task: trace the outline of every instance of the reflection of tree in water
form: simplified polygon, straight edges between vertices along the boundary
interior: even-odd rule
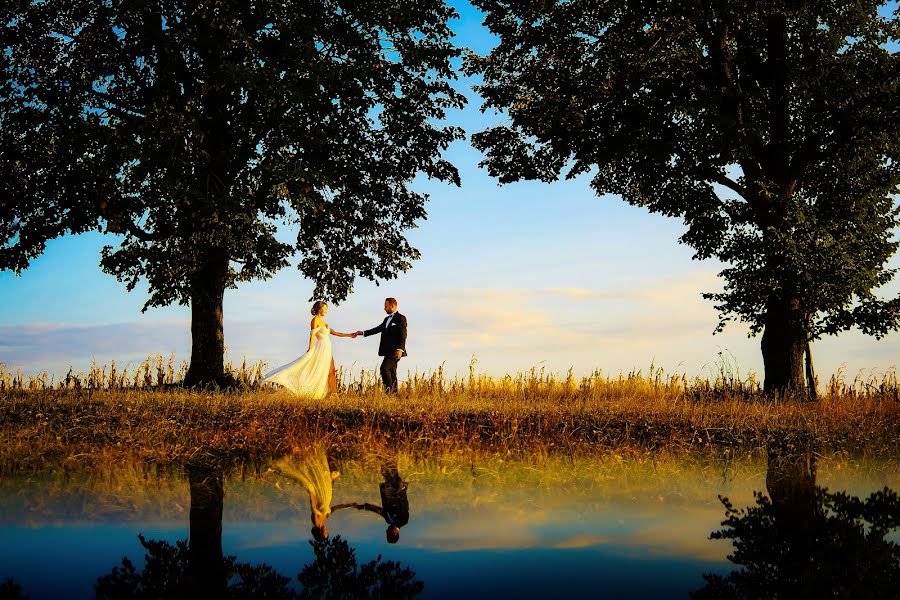
[[[139,535],[140,544],[146,549],[144,570],[140,571],[126,558],[107,575],[98,578],[95,587],[97,600],[133,598],[183,598],[212,597],[238,599],[261,598],[283,599],[310,598],[412,598],[422,592],[425,584],[415,580],[415,573],[393,561],[382,562],[380,557],[358,567],[354,550],[340,536],[311,542],[316,560],[303,568],[297,578],[303,587],[299,593],[289,587],[290,579],[279,574],[269,564],[253,565],[237,562],[236,558],[223,556],[221,543],[224,496],[224,468],[220,466],[192,465],[186,469],[190,485],[191,501],[189,542],[179,541],[174,546],[164,541],[147,540]]]
[[[315,555],[314,562],[304,567],[297,578],[304,587],[299,597],[304,599],[323,598],[412,598],[423,592],[424,582],[414,580],[415,573],[397,562],[391,561],[382,562],[380,557],[361,566],[357,566],[354,549],[338,536],[332,541],[327,540],[311,542]]]
[[[742,568],[724,576],[709,574],[704,576],[708,584],[692,596],[697,599],[830,598],[897,598],[900,581],[900,546],[884,538],[900,526],[900,500],[895,492],[887,488],[871,495],[865,500],[842,493],[832,493],[816,485],[815,457],[811,447],[778,449],[769,451],[766,483],[769,495],[755,492],[756,506],[738,510],[725,498],[721,498],[726,510],[725,528],[711,534],[711,538],[733,540],[734,551],[728,559]]]
[[[129,599],[213,597],[220,598],[294,598],[294,593],[286,587],[290,580],[280,575],[267,565],[252,566],[248,564],[236,562],[235,557],[221,557],[219,569],[223,575],[223,579],[203,580],[196,577],[197,568],[192,561],[187,541],[178,541],[174,546],[164,541],[148,540],[139,535],[140,544],[146,549],[144,570],[138,571],[128,558],[123,558],[121,566],[113,568],[112,573],[99,577],[95,585],[96,599],[101,600]]]
[[[9,578],[4,581],[0,581],[0,600],[28,600],[28,596],[23,594],[22,588],[11,578]]]
[[[221,541],[224,498],[224,469],[214,466],[193,464],[186,467],[190,489],[190,502],[188,558],[188,585],[200,591],[204,588],[216,595],[220,595],[227,585],[226,573]]]
[[[174,546],[163,541],[149,540],[138,536],[146,552],[144,570],[139,572],[127,558],[123,558],[122,566],[114,568],[110,574],[100,577],[95,585],[97,600],[212,597],[239,600],[254,598],[265,598],[289,600],[323,598],[345,599],[368,598],[414,598],[424,590],[424,583],[415,579],[415,572],[395,561],[382,561],[380,557],[362,565],[357,564],[354,549],[339,536],[329,539],[308,542],[313,546],[315,560],[304,567],[297,577],[303,588],[298,592],[289,587],[290,579],[279,574],[270,565],[241,563],[232,556],[221,558],[221,572],[225,575],[227,584],[222,587],[219,580],[203,582],[191,576],[195,570],[187,542],[179,541]]]

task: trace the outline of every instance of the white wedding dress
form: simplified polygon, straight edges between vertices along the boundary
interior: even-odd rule
[[[327,324],[311,330],[310,335],[315,335],[315,341],[313,347],[298,359],[267,374],[261,383],[276,383],[290,390],[298,395],[313,398],[323,398],[328,392],[330,371],[333,360],[329,328]]]

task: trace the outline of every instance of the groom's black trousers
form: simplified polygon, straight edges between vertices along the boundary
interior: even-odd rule
[[[380,368],[380,372],[384,388],[387,393],[398,393],[397,368],[399,359],[393,357],[385,356]]]

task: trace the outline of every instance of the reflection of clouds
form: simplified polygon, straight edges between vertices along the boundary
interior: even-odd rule
[[[512,509],[495,506],[483,506],[463,511],[448,512],[428,511],[426,526],[418,528],[414,535],[417,546],[444,552],[454,552],[480,550],[547,548],[568,549],[602,547],[605,551],[634,558],[645,556],[689,558],[714,561],[723,560],[730,547],[729,542],[715,543],[708,540],[708,534],[719,526],[723,513],[721,505],[663,507],[657,504],[636,501],[626,504],[612,504],[596,506],[590,512],[568,502],[547,502],[540,508],[530,509],[524,506]]]
[[[629,502],[595,503],[586,498],[575,499],[547,491],[522,495],[516,490],[500,490],[488,495],[477,495],[467,500],[462,497],[446,498],[442,504],[423,504],[421,496],[411,496],[411,522],[401,530],[401,543],[424,550],[450,553],[491,550],[556,549],[578,549],[601,548],[606,552],[634,559],[654,557],[688,558],[711,561],[722,561],[732,546],[726,541],[709,541],[708,534],[718,528],[723,515],[723,509],[718,502],[702,506],[664,505],[649,498],[633,499]],[[331,533],[350,540],[379,539],[383,536],[384,522],[369,513],[348,509],[331,514],[328,523]],[[258,549],[302,543],[309,538],[308,528],[297,520],[278,524],[270,523],[258,530],[253,537],[239,542],[235,549]],[[367,488],[345,489],[346,496],[362,495],[372,491]]]
[[[254,537],[239,538],[232,546],[236,552],[251,550],[257,550],[299,544],[310,538],[310,526],[305,526],[305,522],[294,522],[260,525],[254,523]],[[233,535],[235,532],[223,531],[227,535]]]

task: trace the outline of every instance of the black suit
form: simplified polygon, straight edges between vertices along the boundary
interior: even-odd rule
[[[356,508],[370,511],[379,514],[389,526],[400,528],[409,523],[409,502],[407,496],[408,483],[402,480],[397,468],[396,459],[383,465],[381,470],[384,480],[379,487],[382,502],[381,506],[365,503],[363,505],[353,504]]]
[[[396,459],[394,462],[383,465],[381,470],[384,480],[379,486],[383,509],[385,514],[383,516],[388,524],[398,528],[407,524],[409,520],[409,504],[407,496],[408,483],[401,479],[397,468]]]
[[[380,325],[364,332],[365,337],[376,334],[381,334],[378,355],[384,357],[380,370],[384,387],[387,392],[397,392],[398,387],[396,370],[399,360],[396,356],[396,350],[402,350],[402,356],[406,356],[407,320],[402,314],[396,312],[391,315],[387,316]]]

